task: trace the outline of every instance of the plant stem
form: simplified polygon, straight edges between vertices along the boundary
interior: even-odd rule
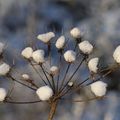
[[[52,102],[50,108],[49,117],[48,115],[48,120],[53,120],[53,118],[55,114],[58,103],[58,101],[56,100]]]

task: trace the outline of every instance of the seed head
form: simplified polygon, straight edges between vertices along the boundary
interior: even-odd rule
[[[54,36],[55,38],[55,34],[53,32],[49,32],[47,33],[41,34],[36,37],[41,41],[45,43],[48,43]]]
[[[29,59],[32,57],[33,49],[30,47],[26,47],[21,53],[21,54],[24,58]]]
[[[97,73],[98,67],[99,58],[95,57],[97,58],[92,58],[88,63],[88,67],[91,72]]]
[[[4,88],[0,88],[0,102],[3,102],[5,99],[7,94],[5,89]]]
[[[93,45],[88,42],[90,41],[84,41],[80,43],[79,44],[79,49],[85,54],[90,54],[93,50]]]
[[[80,38],[81,37],[81,33],[79,29],[77,27],[73,28],[70,32],[71,36],[74,38]]]
[[[10,70],[10,66],[8,64],[4,63],[0,64],[0,76],[5,76]]]
[[[38,96],[40,100],[45,101],[49,100],[53,95],[53,90],[48,86],[43,86],[39,88],[38,88],[36,92],[36,93]]]
[[[115,50],[113,54],[113,57],[116,62],[120,64],[120,44]]]
[[[38,63],[43,63],[45,60],[44,56],[45,54],[44,50],[39,50],[41,49],[34,51],[32,55],[33,60],[37,63],[40,64]]]
[[[65,38],[66,37],[62,36],[61,37],[60,36],[56,42],[55,46],[57,47],[55,48],[62,49],[64,47],[65,43]]]
[[[65,52],[64,54],[64,58],[67,62],[71,62],[70,63],[75,61],[76,59],[76,54],[73,50],[69,50]]]
[[[106,90],[107,84],[101,81],[98,81],[90,85],[92,91],[96,96],[101,97],[105,95],[106,94]]]

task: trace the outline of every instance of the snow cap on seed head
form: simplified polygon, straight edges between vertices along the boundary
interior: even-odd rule
[[[5,76],[7,73],[8,75],[8,73],[10,70],[10,66],[8,64],[4,63],[3,63],[1,64],[0,65],[0,76]]]
[[[95,57],[97,58],[93,58],[89,60],[88,65],[89,70],[94,73],[97,73],[98,69],[98,66],[99,58]]]
[[[55,48],[62,49],[64,47],[65,43],[65,38],[66,37],[62,36],[58,38],[55,45],[57,47]]]
[[[26,47],[21,53],[21,54],[24,58],[29,59],[32,57],[33,49],[30,47]]]
[[[36,37],[41,41],[45,43],[48,43],[54,36],[55,38],[55,34],[52,32],[47,32],[49,33],[40,34]]]
[[[80,32],[79,28],[76,27],[74,28],[70,31],[71,36],[74,38],[80,38],[81,36],[81,30]]]
[[[120,44],[115,50],[113,54],[113,57],[116,62],[120,64]]]
[[[91,90],[96,96],[101,97],[105,95],[106,94],[106,90],[107,84],[101,81],[96,81],[98,82],[93,83],[90,85],[91,89]]]
[[[71,81],[69,83],[68,81],[68,86],[71,87],[72,87],[74,83]]]
[[[0,54],[2,54],[5,46],[1,41],[0,44]]]
[[[3,102],[5,99],[7,94],[5,89],[4,88],[0,88],[0,102]]]
[[[43,86],[37,89],[36,93],[38,96],[40,100],[45,101],[49,100],[53,95],[53,91],[50,87],[46,85],[47,86]]]
[[[76,59],[76,53],[72,50],[68,50],[64,53],[64,57],[65,61],[69,62],[70,63],[75,61]]]
[[[34,51],[32,55],[33,60],[37,63],[39,63],[37,64],[41,63],[45,62],[45,58],[44,57],[45,53],[44,50],[39,49],[39,50]]]
[[[27,74],[22,74],[22,78],[25,80],[31,79],[29,78],[31,77]]]
[[[57,66],[52,66],[50,69],[51,74],[54,75],[58,74],[59,70]]]
[[[84,41],[80,43],[79,44],[79,49],[85,54],[90,54],[93,50],[93,45],[88,42],[90,41]]]

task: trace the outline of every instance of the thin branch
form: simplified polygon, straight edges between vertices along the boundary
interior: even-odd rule
[[[13,101],[5,100],[4,103],[17,104],[32,104],[41,102],[43,102],[39,100],[37,101],[28,101],[30,102],[24,101]]]
[[[64,86],[60,92],[61,92],[65,89],[68,84],[72,79],[76,73],[77,72],[84,61],[86,57],[83,57],[82,61],[80,63],[76,69],[71,76]]]
[[[7,78],[9,78],[14,81],[22,85],[31,89],[32,90],[36,91],[36,89],[29,86],[17,80],[12,76],[11,75],[7,75]]]
[[[46,76],[46,71],[45,73],[44,69],[42,65],[40,65],[41,69],[42,69],[43,73],[45,76],[48,82],[52,89],[53,89],[53,86],[52,86],[50,81],[47,75]]]
[[[29,61],[29,62],[32,67],[38,75],[42,81],[43,81],[46,86],[47,84],[45,80],[44,80],[36,68],[35,66],[34,68],[34,66],[30,60]]]
[[[59,91],[60,90],[61,92],[62,86],[63,86],[68,72],[71,65],[71,63],[68,63],[68,65],[63,79],[61,83]]]
[[[57,89],[56,87],[57,91],[58,93],[59,87],[59,82],[60,78],[61,66],[61,62],[62,54],[62,50],[60,53],[59,66],[59,72],[57,80]]]
[[[59,99],[62,101],[71,102],[76,102],[77,103],[82,102],[86,102],[94,100],[99,100],[105,98],[105,96],[103,97],[95,97],[87,99],[75,100],[67,99],[63,98]]]

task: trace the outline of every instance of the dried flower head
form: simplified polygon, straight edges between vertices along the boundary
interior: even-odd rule
[[[0,88],[0,102],[3,102],[5,99],[7,94],[5,89],[4,88]]]
[[[58,38],[55,45],[57,47],[55,48],[62,49],[64,47],[65,43],[65,38],[66,37],[62,36]]]
[[[24,58],[29,59],[32,57],[33,49],[30,47],[26,47],[21,53],[21,54]]]
[[[60,69],[56,66],[52,66],[50,69],[51,74],[54,75],[58,74],[59,70]]]
[[[116,62],[120,64],[120,44],[115,50],[113,54],[113,57]]]
[[[38,100],[28,101],[14,101],[14,99],[8,99],[12,97],[4,91],[0,90],[0,101],[4,101],[4,103],[19,104],[25,104],[42,102],[44,101],[50,105],[50,110],[48,118],[48,120],[52,120],[55,114],[56,108],[60,101],[81,102],[88,101],[97,99],[101,97],[103,98],[106,93],[106,90],[107,84],[101,81],[104,78],[111,73],[118,69],[119,69],[120,65],[119,64],[115,64],[110,66],[106,69],[107,68],[99,68],[99,72],[98,70],[98,66],[99,58],[96,57],[91,59],[89,57],[93,50],[93,45],[88,41],[82,41],[80,30],[77,28],[75,28],[71,30],[71,34],[76,40],[76,41],[74,45],[73,43],[71,47],[71,40],[69,43],[69,40],[65,46],[64,47],[65,41],[65,40],[64,36],[61,36],[56,42],[50,42],[50,40],[56,35],[52,32],[47,33],[39,35],[38,34],[38,39],[39,39],[45,43],[49,43],[44,45],[48,47],[46,51],[46,56],[44,51],[40,48],[37,49],[39,50],[33,51],[32,47],[28,47],[23,50],[21,54],[23,57],[27,59],[28,65],[30,65],[33,72],[31,77],[27,74],[22,73],[22,79],[19,79],[18,76],[14,76],[15,65],[14,65],[10,68],[9,64],[3,63],[0,66],[0,76],[5,77],[5,79],[11,80],[15,83],[16,82],[34,91],[34,94],[39,98]],[[87,87],[88,86],[90,86],[91,90],[94,94],[94,97],[90,95],[86,99],[76,100],[71,96],[77,93],[78,95],[79,91],[81,91]],[[117,63],[120,63],[120,46],[118,46],[114,52],[113,55],[114,58]],[[87,66],[91,72],[89,75],[87,73],[85,77],[81,75],[81,67],[87,68],[84,66]],[[54,66],[51,66],[53,63],[58,65]],[[86,65],[86,61],[88,61],[88,65]],[[11,93],[13,92],[9,91],[7,92],[13,94]],[[19,74],[18,70],[16,74]],[[37,74],[34,75],[34,71]],[[36,77],[35,75],[39,75]],[[94,78],[93,80],[93,76],[94,74]],[[4,59],[4,54],[3,57]],[[89,61],[87,60],[90,59]],[[35,81],[38,80],[37,82]]]
[[[31,79],[29,78],[31,77],[27,74],[22,74],[22,78],[25,80]]]
[[[45,43],[48,43],[54,36],[55,38],[55,34],[52,32],[47,32],[49,33],[39,34],[37,37],[38,39]]]
[[[37,63],[39,63],[37,64],[41,63],[45,62],[45,58],[44,57],[45,53],[44,50],[39,50],[41,49],[34,51],[32,55],[33,60]]]
[[[80,38],[81,37],[81,33],[79,29],[79,28],[76,27],[74,28],[70,31],[71,36],[73,36],[73,38]]]
[[[90,54],[93,50],[93,45],[89,43],[91,42],[88,41],[84,41],[80,43],[79,44],[79,49],[85,54]]]
[[[99,58],[95,57],[97,58],[93,58],[89,60],[88,65],[89,70],[94,73],[97,73],[98,69],[98,66]]]
[[[53,90],[48,86],[43,86],[39,88],[38,88],[36,92],[36,93],[38,96],[40,100],[45,101],[49,100],[52,96],[53,94]]]
[[[91,89],[94,94],[99,97],[104,96],[106,94],[106,90],[107,84],[101,81],[98,81],[92,84],[91,85]]]
[[[68,83],[69,88],[70,87],[72,87],[74,83],[71,81]]]
[[[75,61],[76,59],[76,54],[73,50],[69,50],[65,52],[64,54],[64,58],[67,62],[71,62],[70,63]]]
[[[7,73],[8,75],[8,73],[10,70],[10,66],[8,64],[4,63],[3,63],[1,64],[0,65],[0,76],[5,76]]]

